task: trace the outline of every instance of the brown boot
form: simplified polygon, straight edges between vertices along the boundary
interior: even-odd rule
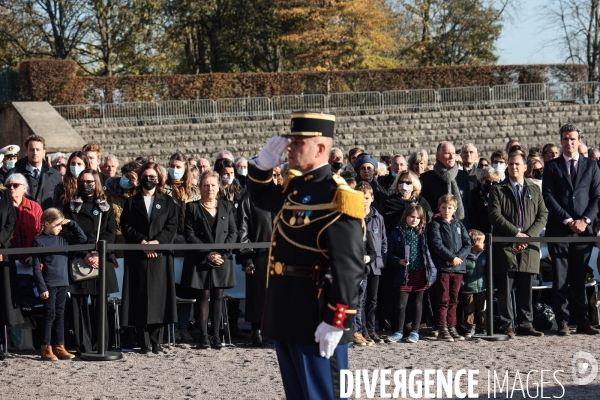
[[[65,349],[64,345],[55,345],[53,351],[54,349],[54,353],[58,359],[63,360],[69,360],[75,358],[75,355],[74,355],[70,353]]]
[[[558,329],[557,331],[558,335],[562,336],[566,336],[570,335],[570,330],[567,322],[562,322],[558,324]]]
[[[531,327],[527,328],[520,328],[519,327],[518,332],[520,335],[524,335],[538,337],[543,337],[544,335],[544,333],[536,330],[535,328]]]
[[[600,330],[599,330],[591,325],[589,321],[587,321],[582,324],[579,324],[577,327],[576,333],[582,333],[590,335],[595,335],[600,334]]]
[[[52,350],[52,346],[48,345],[42,345],[41,348],[41,359],[44,361],[58,361],[58,358],[54,355]]]

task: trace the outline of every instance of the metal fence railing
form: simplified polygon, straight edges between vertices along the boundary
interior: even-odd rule
[[[432,89],[422,89],[320,94],[307,94],[266,97],[229,98],[213,100],[207,99],[149,102],[69,105],[54,107],[71,125],[92,127],[200,123],[227,121],[250,121],[287,119],[293,111],[301,110],[332,113],[345,116],[396,113],[515,107],[526,107],[566,103],[595,104],[600,103],[600,82],[558,82],[546,83],[498,85],[493,87],[481,86]]]

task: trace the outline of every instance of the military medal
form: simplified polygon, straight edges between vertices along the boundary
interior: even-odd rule
[[[304,213],[305,212],[300,212],[299,211],[298,216],[296,223],[298,225],[302,225],[304,222],[304,217],[303,219]]]
[[[290,219],[289,223],[291,224],[289,225],[295,225],[296,223],[296,217],[297,211],[293,211],[293,215]]]
[[[313,211],[309,210],[305,212],[304,224],[308,225],[310,223],[310,219],[309,218],[312,213],[312,212]]]

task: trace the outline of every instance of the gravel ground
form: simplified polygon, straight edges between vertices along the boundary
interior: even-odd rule
[[[86,362],[77,358],[72,361],[41,362],[37,353],[29,352],[13,353],[0,364],[0,398],[14,399],[47,398],[121,399],[130,398],[155,399],[166,398],[235,399],[275,399],[284,397],[275,351],[271,345],[260,349],[251,348],[249,341],[242,340],[220,351],[194,349],[193,344],[184,344],[169,348],[166,355],[141,355],[133,352],[125,353],[122,360],[111,362]],[[478,340],[450,343],[439,343],[425,337],[416,344],[398,343],[356,348],[350,348],[350,369],[378,369],[407,370],[407,375],[414,369],[439,369],[444,370],[479,369],[478,384],[474,389],[483,398],[488,398],[488,370],[502,376],[509,370],[509,392],[515,385],[516,389],[512,394],[500,393],[498,387],[496,398],[541,398],[541,392],[537,396],[535,383],[540,384],[540,372],[532,373],[527,386],[526,373],[532,370],[552,370],[544,376],[544,397],[571,399],[600,399],[600,376],[585,387],[573,384],[572,367],[573,354],[584,350],[600,360],[600,338],[581,335],[562,337],[550,334],[542,338],[519,337],[509,342],[489,342]],[[529,393],[520,391],[519,381],[514,378],[519,370],[523,389],[529,388]],[[554,370],[564,370],[556,375],[563,388],[551,377]],[[466,380],[462,379],[460,388],[466,391]],[[380,398],[379,383],[374,397]],[[363,387],[360,398],[367,398]],[[489,398],[494,398],[493,388]],[[413,398],[408,392],[407,398]]]

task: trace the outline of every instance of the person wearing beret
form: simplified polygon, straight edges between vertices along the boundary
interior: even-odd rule
[[[362,181],[368,182],[372,186],[374,197],[374,201],[372,205],[374,207],[379,211],[381,206],[387,197],[387,190],[379,184],[376,178],[377,168],[378,163],[376,158],[369,154],[361,154],[357,159],[354,165],[355,170],[357,174],[356,180],[357,184]]]
[[[335,117],[328,114],[299,112],[292,113],[291,132],[286,135],[272,137],[255,158],[249,162],[248,186],[251,200],[257,206],[275,215],[266,278],[267,289],[262,331],[265,337],[274,339],[286,398],[299,398],[332,399],[340,397],[340,370],[348,368],[348,345],[353,339],[352,325],[358,302],[358,289],[364,274],[364,195],[349,188],[344,179],[333,175],[328,160],[333,141]],[[273,182],[272,169],[282,163],[282,154],[288,150],[289,171],[283,187]]]

